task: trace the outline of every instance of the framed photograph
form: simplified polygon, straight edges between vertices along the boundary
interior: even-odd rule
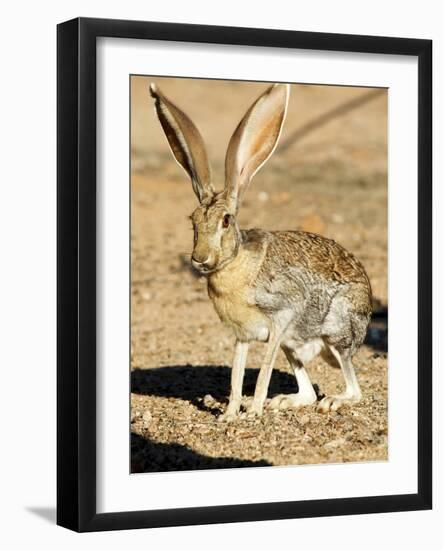
[[[58,25],[58,492],[57,523],[76,532],[430,509],[432,505],[432,421],[431,170],[432,42],[426,40],[82,18]]]

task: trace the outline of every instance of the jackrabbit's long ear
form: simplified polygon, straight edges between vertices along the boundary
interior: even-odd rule
[[[225,192],[227,200],[231,203],[233,208],[237,209],[248,186],[253,176],[268,159],[276,147],[282,128],[286,113],[289,94],[289,84],[274,84],[263,93],[248,110],[233,134],[228,146],[225,163],[225,171],[226,175]]]
[[[211,176],[210,167],[203,139],[197,128],[186,114],[165,97],[155,84],[150,84],[150,91],[151,95],[155,100],[155,105],[157,114],[166,136],[173,154],[177,162],[181,165],[191,178],[193,189],[200,202],[213,196],[214,192],[211,181]]]

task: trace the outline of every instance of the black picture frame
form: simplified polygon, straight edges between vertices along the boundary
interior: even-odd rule
[[[432,258],[432,44],[430,40],[348,35],[135,21],[78,18],[58,25],[57,34],[57,195],[57,366],[57,524],[76,531],[92,531],[327,516],[431,509],[432,505]],[[107,37],[288,48],[416,56],[418,60],[418,355],[418,465],[416,494],[220,506],[112,513],[96,513],[96,251],[96,41],[97,37]]]

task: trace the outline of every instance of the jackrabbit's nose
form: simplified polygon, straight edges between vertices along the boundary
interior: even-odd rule
[[[204,259],[200,258],[198,258],[193,255],[192,258],[192,262],[195,264],[197,264],[204,267],[208,266],[210,262],[209,258]]]

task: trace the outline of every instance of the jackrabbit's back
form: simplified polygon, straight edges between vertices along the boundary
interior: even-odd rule
[[[264,276],[286,268],[301,268],[329,282],[341,284],[352,283],[360,283],[370,289],[369,279],[361,263],[355,256],[333,240],[316,234],[302,231],[274,231],[269,233],[269,237],[266,258],[262,265],[262,272]]]

